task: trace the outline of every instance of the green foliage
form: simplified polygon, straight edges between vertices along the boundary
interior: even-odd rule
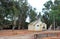
[[[19,1],[15,0],[0,0],[0,26],[3,25],[5,27],[4,25],[8,25],[9,27],[9,24],[13,26],[13,30],[17,25],[19,29],[19,26],[24,27],[25,27],[26,22],[25,22],[28,15],[28,13],[31,20],[32,21],[33,21],[37,18],[34,17],[36,17],[36,13],[35,10],[31,9],[32,7],[29,6],[27,0],[17,0]]]
[[[60,1],[59,0],[55,0],[54,3],[52,1],[48,1],[48,2],[44,4],[45,8],[43,8],[43,10],[45,17],[44,15],[45,18],[43,19],[47,19],[44,21],[48,20],[48,22],[46,22],[47,25],[49,21],[49,26],[51,24],[53,24],[55,18],[55,22],[57,26],[58,25],[59,27],[60,23],[59,25],[60,21]],[[46,11],[48,14],[48,15],[45,13]],[[48,17],[49,18],[46,17],[47,15]]]
[[[30,16],[30,22],[37,20],[36,19],[37,14],[34,9],[30,9],[29,18]]]

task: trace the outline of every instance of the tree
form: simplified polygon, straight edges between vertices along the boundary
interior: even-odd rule
[[[29,16],[31,20],[30,19],[31,22],[35,20],[37,18],[35,18],[37,14],[34,9],[33,10],[31,6],[30,8],[30,4],[29,6],[27,0],[19,1],[22,3],[18,3],[21,5],[19,7],[21,8],[19,8],[20,12],[18,19],[18,23],[19,21],[18,26],[19,24],[18,28],[19,30],[21,26],[22,28],[23,30],[24,28],[26,23],[26,19],[28,15]],[[23,1],[24,1],[24,2],[23,3]]]
[[[3,12],[1,13],[2,15],[1,16],[3,17],[0,17],[4,19],[3,22],[0,23],[4,23],[1,25],[5,25],[7,21],[10,22],[11,26],[12,25],[12,21],[14,21],[13,25],[14,24],[16,27],[16,22],[15,22],[18,14],[19,12],[18,13],[19,10],[17,8],[17,3],[18,5],[17,1],[12,0],[14,1],[10,0],[0,0],[1,5],[0,3],[1,11],[0,12]],[[10,25],[8,24],[7,24],[8,26]],[[6,22],[4,21],[7,20]],[[13,20],[13,18],[14,18],[14,19]],[[10,19],[10,20],[9,21],[9,19]]]
[[[36,14],[35,9],[30,9],[29,18],[30,18],[30,22],[34,21],[38,18],[36,18],[37,16],[37,12]]]
[[[20,8],[19,7],[20,13],[18,17],[18,19],[19,25],[18,23],[18,28],[19,30],[21,26],[23,30],[24,28],[25,22],[27,17],[27,13],[29,8],[27,1],[28,0],[23,0],[22,2],[21,0],[21,5],[19,6]],[[24,1],[24,2],[23,3],[23,1]],[[19,4],[20,4],[20,3],[19,2]]]
[[[46,15],[43,17],[48,16],[47,20],[49,21],[47,22],[46,23],[50,22],[49,23],[49,24],[53,24],[55,26],[56,23],[56,26],[59,26],[60,18],[59,13],[60,15],[60,1],[59,0],[55,0],[53,3],[51,0],[49,1],[48,2],[44,4],[45,8],[43,8],[44,13],[47,14],[45,13],[46,11],[48,15]]]
[[[17,24],[17,19],[19,14],[19,10],[18,7],[16,7],[18,3],[16,2],[18,1],[13,1],[13,6],[10,8],[12,8],[13,16],[13,31],[17,25],[16,22]]]
[[[5,11],[8,9],[6,8],[8,4],[7,5],[7,0],[0,0],[0,23],[1,29],[5,24],[4,20],[5,22],[5,17],[7,17],[8,13],[5,13],[9,11]],[[10,0],[8,0],[8,1],[9,1]]]

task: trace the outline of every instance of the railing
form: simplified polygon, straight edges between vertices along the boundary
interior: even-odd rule
[[[38,39],[48,37],[60,37],[60,32],[42,32],[44,33],[36,34],[34,35],[34,39]]]

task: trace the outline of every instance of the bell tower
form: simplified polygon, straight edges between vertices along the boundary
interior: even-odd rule
[[[41,17],[42,19],[41,14],[40,12],[38,16],[37,15],[37,20],[40,20],[41,22]]]

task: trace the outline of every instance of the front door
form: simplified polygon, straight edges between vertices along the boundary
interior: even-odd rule
[[[40,26],[38,25],[36,25],[35,28],[35,30],[38,30],[36,31],[40,30]]]

